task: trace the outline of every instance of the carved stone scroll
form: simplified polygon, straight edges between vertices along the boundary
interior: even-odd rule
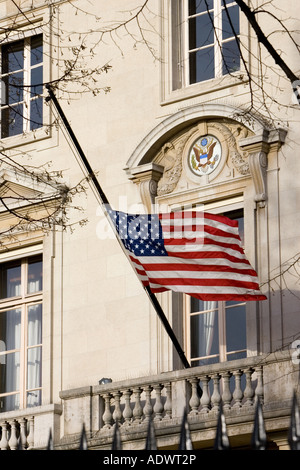
[[[164,167],[160,165],[153,163],[143,165],[139,166],[131,170],[131,178],[129,178],[135,182],[133,183],[139,184],[141,198],[144,205],[148,212],[151,212],[152,205],[155,203],[155,197],[157,194],[157,185],[164,171]]]

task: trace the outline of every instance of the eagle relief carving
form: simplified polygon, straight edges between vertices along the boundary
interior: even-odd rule
[[[192,146],[189,156],[189,164],[191,169],[195,174],[200,176],[206,174],[208,174],[215,170],[219,163],[221,159],[221,153],[222,151],[220,143],[217,138],[211,135],[206,135],[197,140]]]

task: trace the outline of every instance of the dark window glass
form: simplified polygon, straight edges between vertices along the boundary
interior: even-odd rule
[[[24,68],[24,41],[23,40],[5,45],[2,48],[2,74],[14,72],[20,70]]]
[[[222,32],[223,40],[230,38],[234,36],[234,32],[238,36],[240,32],[239,15],[239,8],[237,5],[230,7],[225,10],[224,8],[222,11]],[[230,17],[230,22],[229,20]]]
[[[193,15],[207,11],[207,9],[212,9],[213,7],[213,0],[189,0],[189,15]]]
[[[18,105],[3,109],[2,111],[2,115],[1,132],[2,138],[17,135],[23,133],[23,104],[18,104]]]
[[[38,64],[42,62],[43,58],[43,46],[42,35],[38,35],[31,38],[31,66],[37,65]]]
[[[43,126],[43,99],[40,97],[36,99],[31,101],[30,106],[31,119],[30,124],[30,130],[33,130]]]
[[[5,88],[5,102],[2,104],[9,104],[18,103],[18,102],[23,100],[23,71],[19,72],[17,72],[13,74],[3,77],[2,82],[4,84]]]
[[[189,48],[190,50],[202,47],[213,43],[214,41],[213,18],[213,14],[210,15],[206,14],[204,15],[198,16],[189,20]]]
[[[226,336],[227,352],[234,351],[238,351],[246,348],[246,309],[244,304],[240,305],[232,306],[226,308]]]
[[[41,94],[42,94],[43,90],[43,85],[42,87],[43,81],[43,69],[40,65],[39,67],[36,67],[31,70],[31,97]]]
[[[233,40],[225,43],[224,43],[222,48],[223,62],[223,74],[226,75],[226,74],[234,72],[240,69],[240,53],[238,45],[236,39]]]
[[[21,295],[21,263],[4,263],[0,265],[0,298],[2,299],[19,296]]]
[[[214,78],[215,73],[214,58],[214,47],[209,47],[202,50],[194,52],[190,54],[190,82],[191,84],[210,79]]]

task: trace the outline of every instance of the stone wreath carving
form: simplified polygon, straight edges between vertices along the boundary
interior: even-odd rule
[[[236,170],[242,175],[249,175],[250,173],[248,158],[248,152],[244,151],[240,148],[238,144],[238,140],[248,137],[248,130],[243,126],[239,125],[226,125],[214,122],[216,123],[210,123],[209,126],[218,129],[223,135],[226,141],[229,151],[229,156]]]
[[[157,195],[163,195],[171,193],[175,189],[180,178],[182,173],[182,155],[183,149],[186,143],[190,136],[194,133],[196,128],[193,128],[179,141],[177,145],[174,145],[171,141],[165,144],[162,149],[162,157],[164,168],[164,172],[162,178],[158,182],[157,191]]]

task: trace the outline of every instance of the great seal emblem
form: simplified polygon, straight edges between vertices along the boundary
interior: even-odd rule
[[[212,173],[217,167],[220,162],[221,158],[221,154],[222,150],[221,145],[217,138],[211,135],[207,135],[201,137],[194,142],[189,153],[188,160],[190,168],[194,174],[199,175],[199,176]]]

